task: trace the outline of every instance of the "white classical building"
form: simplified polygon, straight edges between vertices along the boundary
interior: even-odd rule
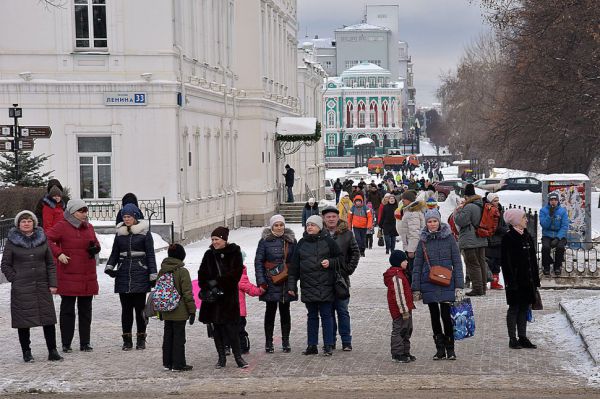
[[[320,86],[324,76],[322,70],[304,65],[298,68],[296,30],[296,0],[126,0],[68,0],[60,7],[46,7],[36,0],[4,0],[0,17],[0,109],[17,102],[23,109],[22,125],[49,125],[54,132],[50,140],[36,140],[34,153],[53,154],[46,166],[73,194],[89,201],[119,199],[127,192],[134,192],[141,199],[165,198],[167,224],[174,221],[176,236],[191,239],[204,235],[218,225],[233,227],[264,225],[277,208],[283,183],[283,165],[288,163],[297,170],[296,195],[303,195],[306,189],[317,190],[322,186],[323,151],[320,145],[302,149],[290,157],[279,157],[275,133],[277,119],[286,116],[320,116],[321,98],[314,86]],[[0,124],[11,124],[8,112],[0,113]],[[25,15],[29,29],[21,29]]]

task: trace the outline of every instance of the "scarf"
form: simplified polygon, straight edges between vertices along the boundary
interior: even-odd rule
[[[516,226],[512,226],[514,230],[520,234],[521,235],[525,234],[524,233],[524,229],[522,228],[520,228]]]

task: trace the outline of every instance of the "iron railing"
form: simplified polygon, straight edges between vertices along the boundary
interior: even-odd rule
[[[8,236],[8,233],[11,228],[14,227],[14,219],[2,219],[4,220],[0,220],[0,251],[3,251],[5,242]]]
[[[509,204],[507,209],[522,209],[525,213],[527,217],[528,221],[527,229],[531,236],[537,241],[538,239],[538,219],[539,221],[538,211],[530,208],[523,207],[519,205]]]
[[[90,220],[105,221],[114,221],[121,207],[121,200],[117,199],[108,199],[104,200],[85,200],[88,207],[88,216]],[[140,209],[147,220],[161,221],[166,224],[165,200],[165,196],[160,199],[138,200],[139,209]]]

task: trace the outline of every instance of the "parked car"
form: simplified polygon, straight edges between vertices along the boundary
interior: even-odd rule
[[[330,200],[335,200],[335,192],[333,188],[334,180],[335,179],[324,179],[325,199]]]
[[[501,186],[501,179],[495,179],[488,178],[484,179],[480,179],[473,183],[475,187],[479,188],[485,191],[491,192],[495,192],[499,190]]]
[[[453,191],[458,195],[462,195],[463,191],[465,187],[468,183],[460,179],[449,179],[443,181],[434,183],[434,186],[438,195],[438,201],[441,202],[445,201],[451,191]]]
[[[514,177],[512,178],[508,178],[501,181],[499,190],[518,190],[523,191],[528,190],[535,193],[540,193],[542,188],[542,182],[536,178],[530,177]]]

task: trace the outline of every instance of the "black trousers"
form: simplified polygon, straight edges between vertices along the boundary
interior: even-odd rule
[[[515,329],[517,330],[519,337],[526,337],[527,318],[527,314],[530,304],[517,304],[515,305],[509,305],[507,313],[507,325],[509,338],[516,338]]]
[[[49,351],[56,349],[56,333],[55,324],[43,326],[44,337],[46,342],[47,347]],[[30,328],[18,328],[18,336],[22,351],[30,350]]]
[[[170,369],[180,369],[187,365],[185,355],[185,348],[186,338],[185,329],[187,320],[180,321],[166,320],[164,322],[164,332],[162,349],[163,353],[163,366]]]
[[[563,260],[564,262],[565,247],[567,243],[567,239],[563,238],[555,241],[555,245],[552,245],[553,238],[548,237],[544,236],[542,239],[542,265],[544,270],[549,271],[551,263],[554,263],[554,271],[561,271]],[[551,248],[555,248],[555,259],[552,261],[551,252]]]
[[[60,325],[62,345],[70,347],[74,336],[75,324],[75,304],[77,303],[78,316],[79,320],[79,331],[80,347],[90,343],[90,338],[92,314],[92,302],[93,296],[61,296],[60,313]]]
[[[123,334],[132,332],[133,320],[135,311],[135,318],[138,333],[146,333],[146,321],[144,317],[144,310],[146,303],[146,293],[121,293],[119,296],[121,304],[121,316],[122,330]]]
[[[366,234],[366,248],[372,249],[373,245],[373,239],[374,234]]]
[[[432,328],[434,335],[444,335],[449,338],[454,336],[452,319],[451,318],[450,311],[451,303],[436,303],[429,303],[428,305],[430,313],[431,321]],[[442,328],[442,323],[443,325],[443,331]]]
[[[225,324],[214,324],[214,339],[216,348],[218,353],[227,343],[231,348],[231,350],[236,358],[241,356],[241,352],[239,336],[238,331],[239,331],[239,327],[238,323],[229,323]]]
[[[264,322],[264,326],[266,342],[272,344],[274,327],[277,310],[279,308],[280,321],[282,337],[283,340],[289,340],[289,336],[291,328],[290,302],[270,301],[266,302],[266,306]]]

